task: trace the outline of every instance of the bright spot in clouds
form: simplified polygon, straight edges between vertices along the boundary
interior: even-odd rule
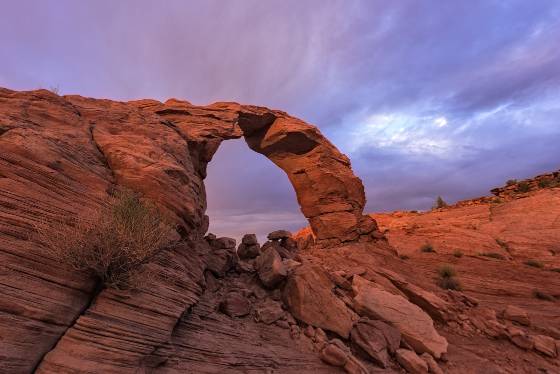
[[[439,127],[445,127],[448,123],[447,119],[444,117],[439,117],[434,120],[434,124]]]

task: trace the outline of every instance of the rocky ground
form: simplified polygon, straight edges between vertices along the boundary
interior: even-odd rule
[[[185,101],[170,100],[165,103],[146,100],[125,103],[71,96],[60,97],[48,91],[16,92],[0,88],[0,372],[5,373],[379,373],[560,373],[560,276],[557,259],[560,228],[557,173],[515,183],[495,191],[495,196],[473,200],[427,212],[404,212],[369,216],[362,213],[365,202],[361,181],[353,175],[349,161],[313,127],[282,112],[228,102],[198,108]],[[51,256],[34,233],[40,222],[58,220],[94,210],[114,188],[129,188],[155,204],[177,226],[177,237],[146,264],[147,278],[132,290],[105,288],[92,274],[75,271]],[[257,243],[255,235],[247,234],[239,244],[233,239],[207,234],[208,221],[203,181],[207,165],[222,140],[244,136],[250,148],[265,155],[288,174],[310,227],[295,235],[282,230],[271,233],[266,243]]]

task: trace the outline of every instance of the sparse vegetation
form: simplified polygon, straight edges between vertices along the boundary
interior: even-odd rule
[[[438,270],[439,277],[438,284],[441,288],[446,289],[456,290],[460,290],[461,288],[460,282],[455,278],[456,273],[454,269],[451,265],[442,265]]]
[[[524,262],[525,265],[537,268],[542,268],[544,267],[543,263],[542,263],[538,261],[533,259],[529,259]]]
[[[552,268],[549,270],[555,272],[560,273],[560,268]]]
[[[408,260],[410,257],[407,255],[403,255],[405,254],[399,256],[399,258],[403,260]]]
[[[456,250],[453,252],[453,256],[458,257],[456,258],[461,258],[463,255],[462,251],[458,250]]]
[[[542,300],[551,301],[555,301],[555,297],[545,292],[538,290],[533,290],[533,295],[534,297]]]
[[[447,207],[448,205],[443,199],[441,196],[438,196],[436,199],[436,201],[433,207],[434,209],[438,209]]]
[[[540,181],[539,179],[538,186],[540,188],[545,188],[550,186],[551,185],[551,181],[547,179],[541,179]]]
[[[511,180],[507,180],[506,184],[507,186],[511,186],[517,184],[517,180],[515,179],[509,179]]]
[[[428,253],[434,253],[435,251],[433,247],[430,243],[426,243],[420,248],[421,252]]]
[[[105,287],[118,289],[134,288],[139,279],[142,266],[160,250],[169,244],[173,228],[165,222],[155,207],[141,201],[138,195],[130,192],[118,192],[105,203],[102,208],[87,217],[80,217],[68,222],[49,222],[37,227],[38,239],[46,248],[49,254],[60,262],[78,271],[88,271],[94,274]]]
[[[499,253],[494,252],[491,252],[487,253],[482,253],[482,256],[488,257],[501,260],[505,260],[506,258],[506,257]]]
[[[530,187],[528,183],[526,182],[521,182],[519,183],[518,183],[516,191],[520,193],[525,193],[530,191]]]

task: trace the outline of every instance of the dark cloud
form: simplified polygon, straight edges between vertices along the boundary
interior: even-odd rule
[[[438,193],[450,201],[478,195],[510,178],[519,178],[557,167],[560,111],[560,1],[482,0],[465,2],[364,0],[360,1],[335,0],[221,1],[122,1],[22,0],[3,3],[0,27],[0,86],[21,89],[58,87],[61,92],[119,99],[180,97],[201,104],[222,100],[245,102],[279,108],[320,126],[333,142],[352,157],[356,172],[365,180],[370,210],[427,208]],[[304,223],[286,176],[263,157],[250,152],[242,142],[233,142],[219,150],[208,177],[209,212],[213,217],[213,229],[236,236],[245,229],[263,233],[282,225],[292,229]]]

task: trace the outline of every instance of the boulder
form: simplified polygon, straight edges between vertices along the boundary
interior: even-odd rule
[[[287,237],[280,240],[280,245],[290,251],[293,252],[297,250],[297,241],[291,237]]]
[[[284,317],[285,313],[280,304],[280,303],[271,300],[267,300],[262,304],[256,308],[256,320],[263,323],[267,324],[271,324],[279,320]]]
[[[446,339],[438,334],[434,327],[432,318],[421,309],[417,305],[413,304],[400,295],[395,295],[376,287],[374,284],[358,276],[354,276],[353,283],[353,287],[355,295],[353,302],[354,310],[360,315],[369,317],[373,319],[380,319],[390,323],[398,329],[401,333],[403,338],[416,352],[421,353],[427,352],[436,358],[440,358],[442,354],[446,353],[448,344]]]
[[[439,366],[435,360],[431,355],[427,353],[423,353],[420,357],[425,361],[428,366],[428,369],[429,373],[436,374],[445,374],[441,368]]]
[[[531,350],[534,345],[533,340],[528,336],[526,332],[519,328],[514,326],[507,326],[507,335],[512,343],[521,348],[525,350]]]
[[[344,303],[335,296],[332,290],[334,286],[323,269],[317,265],[305,264],[295,269],[289,276],[284,291],[284,300],[290,311],[295,318],[310,325],[334,332],[344,338],[348,338],[352,328],[354,316]]]
[[[285,230],[277,230],[268,234],[267,238],[272,241],[285,239],[293,237],[292,236],[291,232]]]
[[[556,344],[555,339],[548,336],[542,335],[536,335],[531,337],[532,342],[533,340],[534,349],[539,352],[545,355],[553,358],[557,357],[558,353],[556,348]]]
[[[348,359],[348,353],[336,345],[331,343],[327,345],[321,352],[320,358],[325,362],[330,365],[334,366],[341,367],[345,365]]]
[[[236,246],[236,240],[232,238],[226,237],[221,237],[212,241],[211,244],[214,248],[225,249],[234,249]]]
[[[222,312],[231,317],[240,317],[245,316],[249,314],[251,310],[251,305],[248,299],[238,292],[229,292],[220,304],[219,308]]]
[[[265,287],[269,288],[273,288],[275,287],[286,278],[287,272],[277,251],[271,246],[259,255],[254,263],[257,270],[259,278]]]
[[[227,272],[233,267],[235,263],[232,252],[227,249],[215,249],[212,253],[208,258],[207,263],[207,269],[213,273],[217,277],[224,277]]]
[[[369,374],[369,370],[361,363],[359,359],[352,355],[350,355],[345,365],[344,366],[344,370],[349,374]]]
[[[296,269],[298,267],[302,265],[301,262],[296,261],[292,259],[283,259],[282,261],[285,267],[287,272],[290,273]]]
[[[384,368],[389,365],[389,352],[394,353],[400,344],[401,336],[400,332],[393,327],[381,321],[362,318],[354,326],[351,332],[351,340],[353,344],[363,350],[375,363]]]
[[[421,374],[428,373],[428,364],[422,359],[413,351],[405,349],[397,349],[396,356],[397,362],[411,374]]]
[[[512,305],[508,305],[503,312],[503,318],[510,321],[518,323],[525,326],[530,326],[530,319],[527,312],[523,309]]]
[[[248,244],[242,243],[238,246],[237,253],[237,254],[240,259],[252,259],[257,257],[260,253],[260,246],[257,244]]]
[[[245,234],[242,239],[242,244],[249,245],[249,246],[258,244],[258,240],[257,239],[256,234]]]

